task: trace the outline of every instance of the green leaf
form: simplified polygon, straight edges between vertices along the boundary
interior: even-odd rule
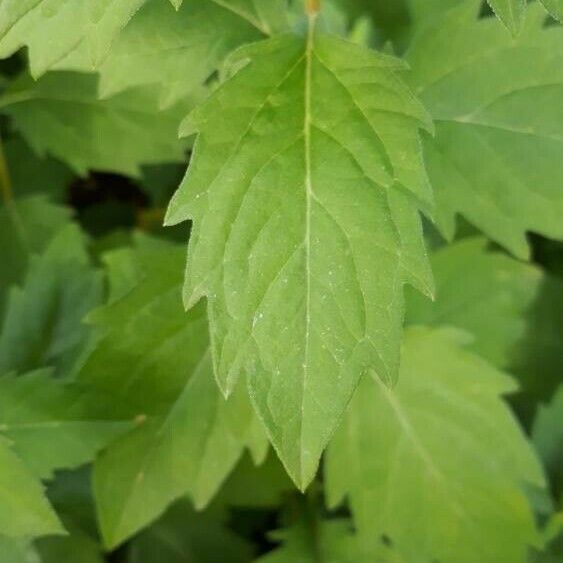
[[[66,163],[77,173],[83,175],[90,169],[101,170],[135,176],[140,176],[140,165],[183,160],[183,148],[177,137],[177,126],[190,101],[163,112],[158,111],[157,97],[152,89],[136,88],[107,100],[98,100],[96,75],[64,72],[52,72],[35,81],[26,75],[15,81],[0,100],[0,111],[12,117],[16,127],[35,152],[40,156],[48,154]]]
[[[0,535],[0,563],[41,563],[39,556],[35,549],[29,540],[23,539],[15,539]]]
[[[541,0],[542,3],[548,11],[555,19],[559,21],[563,21],[563,0]]]
[[[345,519],[321,520],[317,514],[312,514],[301,513],[298,520],[294,524],[287,528],[270,534],[271,538],[282,543],[280,547],[269,553],[255,560],[255,563],[382,563],[391,563],[399,560],[392,559],[390,554],[384,558],[380,558],[381,551],[368,557],[360,549],[350,521]]]
[[[70,210],[50,203],[44,196],[34,196],[14,201],[7,206],[5,204],[0,207],[0,290],[3,291],[14,284],[22,282],[32,253],[43,252],[55,234],[70,221]],[[0,313],[4,305],[4,295],[0,294]]]
[[[559,186],[563,183],[563,160],[560,156],[563,148],[563,30],[560,26],[543,26],[545,17],[541,9],[533,5],[529,8],[525,27],[517,38],[513,38],[492,18],[478,19],[479,2],[470,1],[421,27],[407,55],[412,68],[411,83],[436,121],[435,138],[426,137],[424,142],[426,163],[437,201],[437,221],[444,234],[450,238],[455,234],[455,213],[461,213],[473,224],[519,257],[526,258],[529,253],[525,233],[529,230],[554,238],[563,238],[563,193]]]
[[[77,530],[71,530],[71,534],[66,537],[54,537],[42,538],[37,541],[37,550],[41,559],[41,563],[59,563],[63,562],[82,563],[106,563],[101,546],[94,540],[84,533]]]
[[[489,4],[497,16],[510,31],[513,35],[517,35],[521,29],[524,19],[526,7],[526,0],[488,0]]]
[[[19,202],[24,197],[41,194],[45,194],[54,201],[61,202],[66,198],[66,191],[73,177],[72,172],[61,163],[53,159],[38,157],[20,137],[15,137],[4,143],[4,150],[12,185],[12,191],[17,195]]]
[[[430,207],[430,194],[419,148],[418,128],[431,126],[422,107],[396,75],[405,66],[399,61],[333,37],[315,33],[311,23],[308,39],[287,35],[243,48],[236,53],[231,64],[251,61],[188,117],[183,126],[183,134],[199,133],[189,174],[172,201],[166,218],[169,225],[193,217],[184,299],[188,307],[207,296],[216,377],[227,396],[245,370],[252,400],[282,461],[299,488],[305,488],[315,474],[319,458],[356,386],[361,374],[372,367],[387,384],[396,379],[403,309],[402,285],[407,281],[429,294],[433,287],[421,236],[417,206]]]
[[[22,373],[49,365],[55,367],[57,375],[69,375],[72,371],[90,337],[90,329],[82,323],[86,313],[102,301],[102,280],[100,274],[91,267],[84,246],[84,235],[75,224],[69,224],[54,237],[42,256],[31,258],[28,272],[22,287],[15,287],[10,292],[0,338],[0,373],[17,372]]]
[[[28,47],[31,70],[36,78],[74,50],[83,47],[89,55],[90,67],[95,69],[107,55],[112,42],[129,20],[147,0],[78,0],[70,2],[63,0],[3,0],[0,6],[0,58],[8,57],[24,45]],[[174,7],[179,7],[182,0],[171,0]]]
[[[114,412],[137,416],[138,427],[112,444],[95,463],[94,488],[101,530],[106,546],[114,547],[159,516],[174,499],[189,493],[198,508],[210,500],[243,453],[256,439],[253,429],[253,413],[243,387],[227,401],[221,395],[213,377],[204,303],[186,316],[181,307],[181,289],[183,248],[167,243],[141,239],[138,244],[136,262],[140,275],[138,285],[91,317],[105,333],[81,372],[78,381],[85,387],[111,394],[115,401]],[[121,271],[116,279],[122,282]]]
[[[0,377],[0,434],[10,441],[12,449],[39,478],[51,478],[55,469],[77,467],[93,459],[97,451],[101,449],[118,435],[128,428],[129,423],[113,421],[109,412],[103,412],[102,405],[94,401],[94,397],[90,397],[91,401],[85,404],[80,391],[71,385],[65,385],[53,379],[49,371],[37,371],[18,377],[8,376]]]
[[[407,292],[407,323],[431,326],[451,325],[468,332],[475,338],[468,347],[498,367],[507,368],[512,365],[516,346],[526,346],[528,330],[529,313],[539,296],[545,277],[539,268],[523,263],[497,251],[488,250],[486,240],[479,238],[469,238],[442,248],[432,256],[431,263],[436,282],[436,298],[433,302],[412,291]]]
[[[326,468],[327,490],[330,506],[336,506],[348,495],[360,538],[368,546],[385,535],[409,561],[445,561],[449,563],[498,562],[525,562],[528,545],[536,542],[538,537],[532,513],[522,487],[526,483],[540,486],[544,484],[541,468],[530,446],[501,396],[516,389],[513,381],[461,347],[462,338],[459,333],[419,328],[406,332],[398,386],[392,390],[366,377],[359,388],[343,423],[329,447]]]
[[[563,506],[563,386],[560,386],[549,404],[540,406],[539,410],[533,425],[532,438],[541,458],[552,481],[554,491],[559,499],[560,502]]]
[[[177,13],[161,1],[149,2],[139,11],[113,44],[110,56],[100,66],[100,95],[107,97],[132,86],[147,84],[158,84],[160,88],[160,104],[167,107],[198,89],[208,78],[230,51],[242,44],[257,40],[272,32],[272,25],[277,26],[284,21],[283,3],[278,0],[260,0],[256,2],[238,2],[231,0],[185,0]],[[88,51],[82,49],[60,63],[58,68],[88,70]],[[257,10],[265,10],[267,5],[272,14],[267,20]],[[158,28],[158,35],[152,32]]]
[[[25,465],[10,448],[8,443],[5,439],[0,437],[0,508],[0,527],[3,535],[16,538],[30,537],[65,533],[57,517],[44,496],[42,487]]]
[[[232,563],[248,563],[252,555],[252,547],[244,540],[228,529],[222,522],[212,515],[195,512],[187,502],[183,501],[176,504],[158,521],[145,531],[132,540],[129,549],[129,563],[185,563],[193,560],[199,563],[216,563],[222,561]]]

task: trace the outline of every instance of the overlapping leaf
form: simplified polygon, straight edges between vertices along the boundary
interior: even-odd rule
[[[79,174],[84,174],[90,169],[117,172],[134,176],[140,174],[140,164],[179,161],[183,160],[183,148],[177,137],[177,127],[189,104],[190,100],[159,113],[156,95],[151,88],[134,89],[107,100],[98,100],[97,77],[92,74],[52,72],[35,81],[26,76],[14,82],[0,100],[0,112],[12,117],[16,127],[35,152],[40,155],[47,153],[63,161]]]
[[[10,202],[0,206],[0,251],[1,255],[0,266],[0,311],[2,311],[8,288],[14,284],[22,283],[31,255],[43,251],[57,232],[70,221],[70,212],[63,207],[50,203],[44,196],[34,196]]]
[[[100,77],[100,95],[107,97],[132,86],[147,84],[159,84],[161,105],[168,106],[200,87],[220,64],[227,53],[242,44],[255,41],[284,27],[284,4],[279,0],[265,0],[238,2],[231,0],[184,0],[177,13],[161,0],[148,1],[139,11],[113,44],[110,55],[99,67]],[[88,53],[83,49],[60,62],[58,68],[88,70]]]
[[[506,26],[512,33],[513,35],[517,35],[520,30],[523,23],[526,7],[526,0],[488,0],[489,4],[497,16]]]
[[[1,0],[0,5],[0,58],[7,57],[23,46],[28,46],[30,65],[34,76],[40,75],[73,51],[82,47],[88,53],[91,68],[97,67],[107,54],[114,39],[135,13],[147,0],[74,0],[70,2],[66,0]],[[182,0],[171,0],[172,4],[178,8]],[[161,2],[166,0],[153,0]]]
[[[375,558],[369,559],[362,555],[352,529],[351,523],[344,519],[338,519],[322,521],[317,515],[305,515],[291,527],[271,534],[272,538],[281,542],[282,546],[266,555],[256,559],[256,563],[359,563],[364,562],[381,563],[392,560]]]
[[[521,345],[528,332],[528,323],[534,304],[540,295],[545,276],[539,268],[518,261],[500,252],[488,250],[486,240],[479,238],[471,238],[446,246],[434,254],[431,259],[432,268],[436,281],[436,298],[433,302],[412,291],[408,291],[407,310],[407,323],[436,326],[449,325],[466,331],[475,337],[469,348],[498,367],[507,368],[513,365],[515,348]]]
[[[447,561],[451,563],[471,563],[476,560],[494,563],[501,561],[525,562],[529,544],[537,540],[534,520],[523,489],[525,483],[543,486],[542,472],[530,446],[501,396],[515,389],[514,381],[460,347],[459,333],[419,328],[409,330],[405,338],[399,383],[393,391],[369,378],[364,378],[342,426],[329,446],[326,470],[329,503],[335,507],[348,495],[361,541],[368,546],[386,536],[409,561]]]
[[[71,386],[63,384],[53,379],[49,371],[39,371],[17,377],[11,376],[0,377],[0,434],[10,442],[12,449],[34,474],[42,478],[51,478],[54,470],[74,468],[92,460],[97,452],[118,435],[128,428],[128,423],[113,420],[112,413],[103,407],[103,397],[89,397],[86,403],[80,391]]]
[[[221,395],[213,377],[209,347],[207,320],[203,304],[186,317],[181,306],[181,288],[183,252],[181,247],[144,239],[132,261],[138,273],[137,285],[92,317],[105,335],[79,375],[79,382],[87,388],[111,392],[115,401],[114,411],[137,415],[138,427],[112,444],[95,463],[94,487],[101,529],[106,545],[113,547],[158,517],[174,499],[189,493],[199,507],[207,503],[236,464],[246,446],[262,448],[263,438],[255,434],[252,410],[243,388],[227,401]],[[118,280],[122,293],[124,276],[122,270],[110,277]],[[127,278],[134,279],[134,269],[128,268]]]
[[[455,229],[455,214],[460,213],[485,233],[520,257],[529,255],[525,234],[529,230],[554,238],[563,238],[563,192],[560,188],[563,181],[563,29],[559,26],[544,27],[545,14],[536,4],[528,9],[525,27],[517,38],[512,38],[494,18],[478,19],[479,2],[470,0],[421,28],[407,55],[413,70],[411,82],[436,121],[436,135],[425,139],[425,154],[428,171],[437,198],[437,221],[444,233],[451,238]]]
[[[403,309],[402,284],[408,281],[429,294],[432,284],[419,227],[418,205],[428,206],[431,199],[419,148],[418,128],[430,125],[423,109],[396,75],[404,68],[402,62],[329,36],[315,34],[311,25],[308,39],[287,35],[238,50],[232,62],[251,61],[188,118],[183,127],[184,134],[199,133],[190,172],[170,205],[167,221],[171,224],[193,217],[195,227],[190,241],[185,299],[189,307],[206,295],[211,325],[213,359],[219,384],[228,395],[245,368],[252,400],[286,468],[300,488],[306,486],[314,475],[320,457],[363,371],[372,367],[387,384],[396,378]]]
[[[563,505],[563,386],[560,386],[551,401],[547,404],[541,406],[537,415],[533,428],[533,441],[537,449],[552,480],[554,493],[558,496],[559,503]]]
[[[63,529],[55,513],[50,506],[43,493],[43,487],[23,462],[10,448],[9,442],[4,438],[0,436],[0,495],[2,499],[0,506],[0,524],[3,535],[9,538],[21,538],[63,533]],[[14,546],[16,551],[20,550],[18,546]]]
[[[102,302],[102,278],[90,265],[84,245],[84,235],[75,224],[68,224],[54,237],[42,256],[31,259],[25,280],[21,287],[14,287],[10,292],[0,338],[0,373],[16,372],[21,373],[47,366],[55,367],[58,375],[69,375],[88,341],[90,329],[82,323],[86,313]]]

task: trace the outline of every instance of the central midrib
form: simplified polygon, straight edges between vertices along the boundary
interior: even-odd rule
[[[303,448],[304,405],[309,365],[309,346],[311,317],[310,319],[311,287],[311,210],[313,197],[311,159],[311,85],[314,38],[316,15],[309,15],[308,31],[306,50],[305,90],[304,101],[305,105],[304,118],[305,169],[305,182],[306,210],[304,247],[305,251],[306,286],[306,301],[305,345],[301,405],[300,447]],[[300,455],[300,476],[302,481],[304,476],[303,455],[301,450]]]

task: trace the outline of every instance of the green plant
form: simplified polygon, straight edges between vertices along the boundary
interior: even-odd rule
[[[477,0],[0,0],[0,319],[0,563],[200,562],[465,563],[555,562],[563,559],[563,37],[561,0],[490,0],[488,6]]]

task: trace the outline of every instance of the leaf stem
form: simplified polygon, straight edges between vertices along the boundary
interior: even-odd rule
[[[7,162],[1,137],[0,138],[0,189],[1,197],[7,212],[9,218],[12,222],[23,247],[27,253],[29,245],[25,228],[15,204],[13,188]]]
[[[321,0],[305,0],[305,10],[306,14],[310,16],[314,16],[318,14],[320,12],[321,8]]]
[[[13,192],[11,180],[9,171],[3,147],[3,143],[0,136],[0,189],[2,194],[2,198],[6,206],[9,206],[13,201]]]

